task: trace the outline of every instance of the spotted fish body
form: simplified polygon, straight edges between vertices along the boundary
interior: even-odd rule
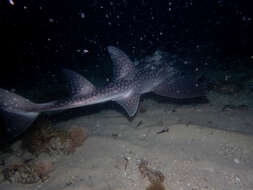
[[[136,69],[133,63],[125,53],[112,45],[107,48],[113,63],[113,72],[114,74],[113,81],[104,87],[98,89],[85,78],[79,74],[69,70],[64,70],[66,77],[70,83],[71,89],[71,96],[67,97],[67,98],[45,103],[39,104],[34,103],[20,96],[6,90],[0,89],[0,115],[2,115],[7,126],[5,131],[8,137],[14,137],[22,133],[35,120],[39,113],[58,110],[62,110],[101,103],[109,101],[113,101],[119,104],[126,110],[127,114],[131,117],[135,115],[138,108],[140,97],[143,93],[153,92],[159,95],[176,98],[190,98],[204,95],[203,94],[203,90],[197,85],[195,80],[181,78],[173,79],[177,73],[176,69],[167,65],[152,65]],[[186,84],[186,89],[184,84]]]

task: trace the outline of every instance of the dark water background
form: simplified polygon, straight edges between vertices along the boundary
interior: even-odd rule
[[[45,87],[49,84],[59,84],[59,71],[64,67],[84,73],[89,79],[98,77],[111,78],[111,63],[105,48],[109,45],[115,45],[122,49],[134,60],[151,54],[158,49],[185,57],[194,57],[194,60],[204,63],[211,58],[216,60],[209,67],[237,69],[239,64],[241,74],[253,68],[252,63],[253,57],[253,5],[252,1],[224,0],[138,0],[134,1],[128,0],[80,0],[76,1],[60,0],[13,0],[14,6],[7,0],[0,0],[0,61],[1,65],[0,74],[0,84],[1,88],[27,89]]]

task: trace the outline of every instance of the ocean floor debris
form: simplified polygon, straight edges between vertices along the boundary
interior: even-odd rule
[[[30,161],[17,164],[10,165],[3,169],[2,173],[3,179],[12,183],[30,184],[39,182],[40,181],[44,181],[49,178],[49,174],[54,170],[53,162],[49,159],[45,160],[46,159],[38,159],[34,160],[30,160]]]
[[[140,164],[139,164],[138,168],[141,174],[144,178],[147,178],[150,183],[150,185],[145,189],[148,190],[165,190],[163,183],[165,179],[165,177],[162,172],[159,171],[148,167],[149,162],[145,160],[141,160]]]
[[[30,152],[38,155],[39,154],[43,152],[51,154],[66,154],[73,153],[76,149],[77,147],[81,146],[83,142],[87,139],[88,135],[87,129],[83,128],[79,128],[74,126],[67,130],[63,130],[55,129],[50,121],[44,120],[34,126],[34,130],[32,130],[28,132],[23,141],[23,147],[29,151]]]
[[[64,130],[55,129],[53,125],[50,121],[46,120],[42,120],[37,122],[33,128],[19,141],[15,142],[11,147],[3,162],[0,166],[0,182],[7,181],[11,183],[31,184],[45,181],[50,177],[50,173],[54,170],[54,163],[56,155],[62,155],[69,154],[75,152],[77,147],[81,146],[88,136],[87,130],[83,128],[72,126],[68,129]]]

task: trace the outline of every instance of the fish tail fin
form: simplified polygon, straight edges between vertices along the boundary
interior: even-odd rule
[[[5,141],[9,141],[23,133],[33,122],[37,117],[39,114],[38,112],[28,111],[30,107],[36,105],[27,99],[8,91],[3,89],[0,89],[0,117],[1,125],[0,130],[1,134],[1,142],[4,138]]]

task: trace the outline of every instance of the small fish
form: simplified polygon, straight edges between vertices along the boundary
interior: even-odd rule
[[[151,67],[144,66],[136,68],[133,63],[125,53],[119,49],[113,46],[106,47],[113,62],[113,80],[106,86],[99,88],[96,87],[84,77],[79,74],[69,70],[65,70],[63,71],[70,84],[71,88],[70,96],[64,99],[38,104],[7,90],[0,89],[0,114],[3,118],[7,127],[5,130],[6,137],[11,138],[15,137],[23,133],[28,128],[41,112],[46,112],[50,111],[63,110],[111,101],[117,102],[119,104],[124,108],[129,117],[133,117],[137,111],[141,95],[149,92],[153,92],[159,95],[174,98],[189,98],[203,96],[204,92],[201,85],[197,85],[194,77],[177,77],[177,70],[170,66],[165,64],[156,64]]]

